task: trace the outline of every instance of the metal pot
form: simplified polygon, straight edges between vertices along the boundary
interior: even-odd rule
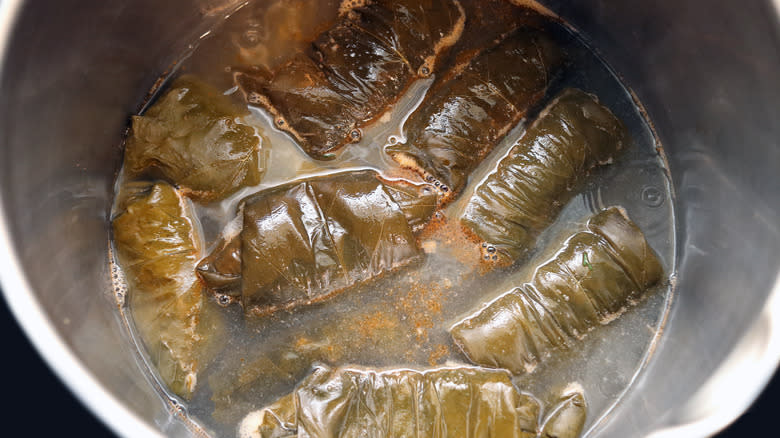
[[[643,102],[665,148],[677,197],[677,293],[660,342],[643,372],[610,415],[593,430],[591,437],[623,436],[688,437],[713,435],[745,410],[771,377],[780,359],[780,165],[780,39],[777,5],[767,0],[736,4],[725,0],[694,0],[679,2],[549,0],[545,4],[583,32]],[[0,278],[4,295],[27,334],[52,368],[86,406],[121,436],[190,436],[174,410],[152,389],[123,336],[111,289],[111,273],[107,261],[108,214],[113,179],[121,158],[120,139],[129,114],[136,112],[150,87],[236,0],[139,0],[116,2],[81,0],[37,1],[3,0],[0,6],[0,140],[4,157],[0,163]]]

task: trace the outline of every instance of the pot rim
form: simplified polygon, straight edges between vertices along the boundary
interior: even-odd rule
[[[682,415],[675,415],[677,424],[665,426],[652,434],[650,438],[688,438],[694,436],[710,436],[725,428],[745,412],[765,388],[775,372],[780,361],[780,274],[779,272],[762,313],[720,367],[681,409]],[[11,313],[44,362],[84,406],[118,436],[131,437],[164,437],[159,431],[143,420],[106,389],[73,353],[58,333],[36,298],[16,255],[4,205],[0,193],[0,259],[4,261],[0,266],[0,286]],[[9,41],[25,0],[0,0],[0,76],[2,73]],[[746,361],[743,349],[747,341],[752,343],[753,355]],[[780,21],[780,0],[772,1]],[[708,401],[711,409],[700,409]]]
[[[159,431],[153,428],[125,406],[120,400],[106,390],[73,353],[57,332],[35,296],[16,255],[3,202],[0,194],[0,257],[4,262],[0,267],[0,284],[3,296],[12,314],[35,349],[47,365],[77,399],[118,436],[135,437],[164,437]],[[21,0],[0,0],[0,75],[2,75],[8,44],[25,1]]]

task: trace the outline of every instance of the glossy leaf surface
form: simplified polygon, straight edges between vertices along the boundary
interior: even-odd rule
[[[254,128],[246,124],[241,118],[249,112],[236,106],[219,91],[191,76],[183,76],[176,80],[165,94],[141,116],[133,116],[132,129],[126,143],[124,166],[130,178],[142,178],[163,179],[177,186],[186,194],[194,199],[207,202],[222,199],[244,186],[252,186],[259,183],[264,172],[265,156],[260,146],[260,139]]]
[[[496,46],[486,50],[475,57],[457,74],[434,86],[418,109],[412,113],[404,127],[408,138],[406,142],[388,146],[386,151],[403,166],[413,169],[448,195],[457,194],[464,186],[469,175],[505,134],[523,118],[530,107],[541,99],[553,75],[563,61],[562,51],[551,38],[539,30],[529,28],[516,31]]]
[[[322,437],[354,437],[399,438],[403,437],[478,438],[532,438],[537,436],[539,407],[535,399],[517,391],[506,372],[466,367],[454,367],[420,371],[406,370],[374,371],[355,369],[338,369],[318,368],[296,388],[294,392],[266,408],[247,416],[240,428],[240,437]]]
[[[594,216],[588,221],[587,230],[576,233],[566,241],[561,250],[549,261],[537,268],[530,282],[512,290],[452,327],[451,332],[457,344],[474,363],[485,366],[505,368],[516,374],[533,370],[538,363],[556,351],[570,348],[592,328],[608,322],[619,315],[649,288],[661,280],[663,272],[657,257],[637,226],[617,208],[611,207]]]
[[[197,381],[201,336],[199,325],[203,303],[202,287],[195,272],[195,267],[200,254],[200,242],[187,201],[180,196],[173,187],[165,183],[138,183],[126,188],[126,198],[120,203],[120,212],[112,222],[116,254],[129,286],[127,299],[132,317],[151,358],[162,379],[173,392],[185,398],[191,396]]]
[[[427,222],[436,207],[436,193],[427,186],[399,185],[382,182],[374,170],[339,173],[290,183],[264,190],[243,200],[240,207],[243,217],[243,226],[236,240],[228,240],[199,266],[200,275],[214,291],[238,298],[248,313],[260,315],[321,301],[353,285],[371,279],[421,260],[422,256],[413,233],[413,225]]]
[[[495,171],[482,181],[469,201],[461,218],[462,223],[481,239],[511,261],[521,258],[534,248],[537,236],[553,222],[577,186],[594,166],[611,162],[618,151],[626,147],[630,139],[622,122],[592,96],[578,89],[567,89],[562,92],[543,112],[499,163]]]
[[[580,437],[584,426],[587,415],[587,406],[583,394],[577,391],[566,394],[565,393],[553,411],[546,420],[541,432],[541,438],[576,438]]]
[[[233,77],[249,103],[263,107],[273,116],[276,127],[290,134],[307,154],[318,159],[335,158],[334,152],[346,144],[359,140],[362,135],[360,129],[380,116],[401,96],[415,78],[431,75],[437,68],[439,59],[460,36],[465,18],[458,0],[402,0],[367,2],[348,11],[335,26],[319,35],[308,50],[291,57],[289,62],[270,72],[261,67],[237,68]]]

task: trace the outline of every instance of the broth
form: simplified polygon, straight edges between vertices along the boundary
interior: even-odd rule
[[[533,268],[548,259],[565,237],[580,229],[591,214],[611,205],[621,205],[642,230],[669,275],[674,269],[675,228],[670,176],[651,126],[639,105],[617,75],[577,33],[562,24],[553,29],[566,44],[572,63],[552,82],[541,105],[507,135],[471,175],[463,194],[434,217],[418,238],[427,258],[419,268],[402,270],[348,290],[322,303],[255,319],[245,318],[239,305],[221,308],[210,298],[206,304],[222,316],[225,333],[218,352],[210,362],[200,366],[197,389],[185,408],[188,416],[214,436],[235,436],[238,422],[249,413],[267,405],[291,391],[317,364],[420,369],[437,365],[470,364],[447,333],[450,326],[495,297],[528,280]],[[625,123],[634,143],[610,165],[596,168],[554,222],[540,237],[531,258],[520,266],[487,271],[479,264],[479,250],[460,229],[457,218],[475,187],[510,149],[544,104],[566,87],[576,87],[595,95]],[[550,404],[558,390],[575,382],[583,387],[589,410],[585,433],[600,421],[621,398],[652,353],[672,299],[672,282],[666,281],[612,323],[596,328],[578,347],[553,357],[533,372],[513,378],[517,387]],[[261,185],[244,188],[221,202],[194,206],[205,241],[205,255],[213,249],[222,231],[235,219],[238,202],[250,193],[299,178],[352,169],[375,169],[388,177],[418,179],[402,169],[378,146],[404,140],[404,120],[422,101],[434,78],[417,80],[387,114],[364,130],[361,141],[344,147],[333,161],[317,161],[307,156],[288,135],[277,130],[266,112],[251,106],[249,120],[261,133],[267,168]],[[209,34],[172,75],[191,73],[218,87],[244,104],[225,67],[250,57],[274,66],[289,52],[299,49],[337,18],[338,3],[313,0],[273,1],[267,6],[245,5]],[[284,25],[289,31],[275,38],[270,32]]]

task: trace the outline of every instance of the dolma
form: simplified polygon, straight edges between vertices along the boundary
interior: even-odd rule
[[[404,126],[408,141],[387,146],[386,151],[398,163],[419,173],[427,181],[432,183],[447,197],[454,196],[463,188],[469,175],[507,132],[525,116],[530,107],[542,98],[554,73],[563,62],[563,55],[559,46],[545,32],[532,28],[524,28],[513,33],[496,46],[476,56],[454,76],[434,86],[417,110],[411,114]]]
[[[245,123],[242,118],[248,111],[233,104],[228,98],[211,86],[191,76],[182,76],[173,83],[171,89],[165,94],[141,116],[133,116],[131,131],[126,143],[124,169],[130,179],[161,179],[179,187],[183,193],[196,200],[207,202],[225,198],[242,187],[258,185],[264,172],[265,151],[261,151],[260,138],[254,128]]]
[[[532,438],[537,436],[539,407],[535,399],[518,391],[512,384],[509,375],[504,371],[467,367],[440,368],[423,371],[405,370],[375,371],[345,368],[335,370],[319,367],[291,393],[266,408],[249,414],[241,423],[238,434],[242,438],[324,437],[357,438],[369,437],[384,438],[418,437],[485,438]]]
[[[461,216],[461,222],[485,244],[484,257],[500,257],[504,260],[514,261],[525,256],[534,248],[537,237],[556,217],[571,195],[573,190],[592,167],[611,162],[616,154],[627,145],[629,138],[624,124],[594,97],[578,89],[565,89],[540,115],[500,162],[495,170],[479,184]]]
[[[240,301],[247,313],[260,315],[322,301],[351,286],[422,260],[422,254],[417,245],[414,228],[429,220],[437,205],[437,196],[430,186],[380,180],[378,172],[371,170],[361,170],[334,174],[293,182],[265,190],[244,199],[239,206],[244,221],[240,232],[233,237],[224,239],[224,243],[198,266],[199,273],[209,287],[216,292],[222,302]]]
[[[505,368],[516,374],[533,370],[537,364],[557,350],[569,349],[590,330],[600,324],[608,323],[634,302],[649,288],[661,280],[662,266],[640,230],[619,208],[611,207],[590,218],[585,231],[578,232],[569,238],[554,258],[537,268],[530,282],[512,290],[452,327],[450,331],[456,343],[473,363],[485,366]]]
[[[187,203],[169,183],[138,183],[127,185],[118,212],[112,223],[117,260],[122,268],[129,288],[127,297],[130,313],[150,358],[164,383],[175,393],[184,398],[190,398],[196,385],[200,349],[203,338],[199,324],[203,305],[202,287],[195,270],[201,249],[200,237]]]
[[[458,0],[377,0],[354,7],[340,19],[335,26],[319,35],[307,50],[292,56],[291,60],[271,72],[260,66],[234,69],[234,79],[249,103],[264,108],[273,118],[276,127],[292,136],[302,149],[314,159],[333,159],[336,151],[347,143],[359,141],[362,135],[360,128],[381,116],[403,93],[416,78],[429,76],[437,70],[440,58],[459,37],[465,18]]]
[[[576,438],[580,437],[584,426],[587,415],[587,406],[584,398],[581,392],[577,391],[572,391],[563,395],[557,406],[545,421],[541,433],[541,438]]]
[[[494,45],[516,30],[522,27],[534,27],[540,29],[551,29],[556,21],[554,15],[544,8],[531,7],[529,4],[512,0],[460,0],[466,15],[466,22],[462,34],[449,53],[446,62],[456,65],[466,61],[481,51]]]

